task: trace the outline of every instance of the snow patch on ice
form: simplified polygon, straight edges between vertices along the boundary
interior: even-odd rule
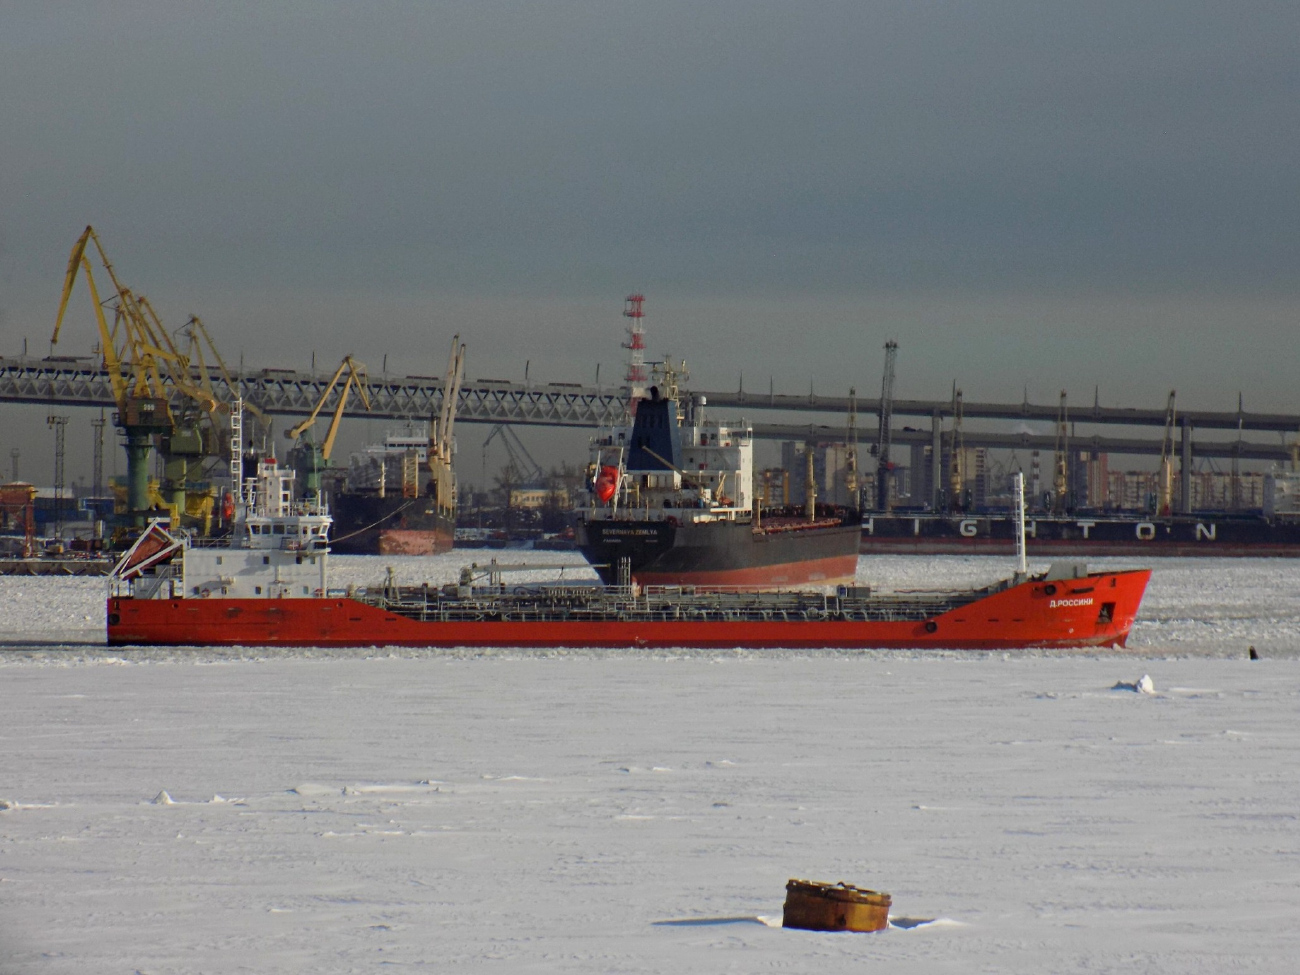
[[[1154,683],[1149,674],[1145,674],[1137,681],[1132,683],[1120,681],[1115,684],[1111,689],[1121,691],[1130,691],[1147,695],[1155,695]]]
[[[0,812],[5,811],[12,811],[38,809],[49,809],[56,808],[57,804],[51,803],[23,803],[16,800],[9,800],[0,800]]]
[[[335,796],[340,794],[344,791],[338,788],[311,783],[304,783],[287,791],[306,797],[316,797]]]
[[[425,794],[439,791],[438,785],[427,780],[414,783],[372,784],[347,786],[341,791],[346,795],[416,794]]]

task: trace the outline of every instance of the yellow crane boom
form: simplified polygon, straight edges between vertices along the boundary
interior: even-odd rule
[[[431,466],[435,457],[440,461],[450,463],[455,419],[459,393],[463,377],[465,352],[466,348],[458,334],[453,337],[447,372],[444,382],[443,394],[440,412],[432,440],[430,462]]]
[[[329,460],[351,390],[355,388],[367,410],[371,408],[365,365],[356,361],[350,354],[344,357],[308,417],[285,433],[287,439],[296,439],[312,426],[344,373],[348,373],[343,385],[324,440],[321,446],[321,456],[325,461]]]
[[[161,375],[166,370],[174,388],[209,412],[218,406],[215,397],[191,382],[189,359],[178,351],[146,296],[136,294],[120,282],[93,226],[87,226],[74,245],[69,258],[51,342],[51,350],[58,343],[64,318],[79,269],[83,271],[93,300],[104,364],[120,409],[126,409],[126,397],[165,399],[167,395]],[[110,327],[107,322],[87,251],[92,243],[113,285],[116,302],[114,324]],[[122,376],[124,364],[128,375]]]

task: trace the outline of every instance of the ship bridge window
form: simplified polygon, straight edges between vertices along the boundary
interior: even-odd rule
[[[285,534],[285,526],[281,524],[277,524],[272,527],[273,534],[277,535],[281,535]]]

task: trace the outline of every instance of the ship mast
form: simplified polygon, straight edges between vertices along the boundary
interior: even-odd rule
[[[623,316],[629,320],[626,326],[627,337],[622,347],[628,350],[627,366],[625,376],[627,387],[627,412],[630,417],[635,415],[637,401],[645,395],[646,391],[647,372],[644,358],[645,342],[645,335],[643,323],[644,314],[643,309],[644,295],[637,292],[626,297]]]

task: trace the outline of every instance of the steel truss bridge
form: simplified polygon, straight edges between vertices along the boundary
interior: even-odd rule
[[[617,387],[594,387],[565,383],[536,384],[481,379],[463,382],[457,409],[458,422],[592,428],[617,424],[623,416],[624,392]],[[1300,428],[1300,415],[1244,412],[1187,411],[1178,413],[1179,435],[1176,449],[1185,463],[1195,458],[1279,461],[1292,459],[1291,442]],[[115,408],[109,376],[96,358],[0,358],[0,402],[55,406]],[[844,441],[848,397],[692,390],[693,395],[706,398],[709,410],[725,410],[729,417],[756,411],[837,415],[831,424],[754,423],[754,435],[760,439],[831,442]],[[268,415],[305,416],[311,412],[329,381],[329,375],[266,368],[234,376],[235,391],[214,371],[210,377],[218,399],[233,399],[237,392]],[[345,414],[350,417],[398,420],[433,416],[440,407],[444,385],[440,377],[383,377],[369,381],[372,408],[367,412],[354,396]],[[894,400],[894,415],[921,418],[925,428],[895,427],[890,435],[896,444],[937,444],[945,422],[953,417],[951,401]],[[1069,424],[1162,428],[1167,424],[1165,410],[1091,406],[1070,407]],[[1057,405],[965,402],[961,408],[965,420],[994,420],[1056,425]],[[1134,455],[1161,455],[1162,438],[1071,434],[1070,449]],[[1056,435],[964,429],[964,446],[1055,451]],[[878,399],[858,398],[858,413],[869,418],[879,411]],[[1238,431],[1275,435],[1273,442],[1240,439]],[[876,442],[875,429],[859,426],[859,443]],[[1192,432],[1231,431],[1233,437],[1194,437]]]

